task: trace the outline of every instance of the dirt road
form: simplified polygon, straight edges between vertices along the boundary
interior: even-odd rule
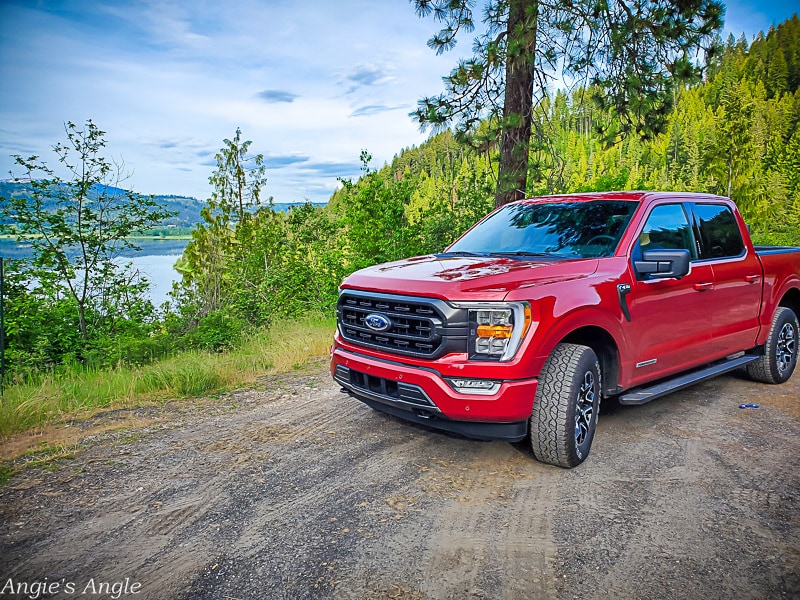
[[[800,598],[800,374],[784,386],[764,386],[732,374],[640,407],[622,408],[601,416],[591,456],[578,469],[564,470],[536,463],[523,447],[497,442],[476,442],[426,430],[379,413],[341,393],[321,362],[308,372],[265,382],[265,389],[241,391],[195,408],[184,405],[135,412],[138,428],[89,436],[76,458],[52,470],[32,469],[12,478],[0,492],[0,594],[10,598],[9,587],[47,582],[52,597],[171,598],[262,599],[329,598],[367,599],[712,598]],[[739,409],[746,402],[760,404],[758,409]]]

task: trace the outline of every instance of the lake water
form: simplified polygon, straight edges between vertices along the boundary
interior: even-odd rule
[[[138,269],[150,282],[150,298],[154,305],[158,306],[169,299],[167,295],[171,290],[173,282],[178,281],[181,277],[174,268],[175,263],[181,255],[189,240],[171,240],[150,240],[137,242],[142,249],[138,252],[127,251],[118,259],[119,263],[132,263],[133,268]],[[16,244],[13,240],[0,239],[0,256],[7,258],[25,258],[31,255],[29,246]]]
[[[138,270],[150,281],[150,290],[149,297],[155,306],[159,306],[168,299],[168,294],[172,289],[172,284],[180,279],[179,273],[173,268],[181,253],[164,255],[140,255],[122,258],[121,262],[131,262],[133,267]]]

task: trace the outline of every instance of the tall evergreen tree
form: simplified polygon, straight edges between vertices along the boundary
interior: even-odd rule
[[[767,84],[768,91],[771,97],[778,96],[788,90],[788,70],[787,63],[784,57],[784,52],[778,47],[770,60],[768,67]]]
[[[604,107],[611,109],[617,119],[602,132],[608,144],[634,132],[647,139],[663,130],[669,114],[674,78],[690,78],[696,71],[692,54],[722,25],[723,5],[716,0],[636,0],[630,3],[623,0],[487,0],[483,20],[487,32],[474,40],[474,57],[462,61],[445,79],[445,93],[421,99],[414,115],[422,126],[444,127],[455,123],[458,134],[470,134],[483,118],[492,122],[489,141],[500,139],[500,153],[495,204],[500,205],[527,195],[532,112],[534,105],[542,100],[547,83],[556,78],[562,65],[564,76],[585,82],[593,81],[605,90]],[[431,15],[445,27],[428,41],[428,45],[438,53],[454,48],[459,32],[474,30],[473,0],[412,0],[419,17]]]

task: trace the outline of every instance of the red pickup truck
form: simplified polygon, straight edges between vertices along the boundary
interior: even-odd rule
[[[370,267],[353,273],[342,282],[337,308],[338,325],[331,356],[331,374],[343,389],[372,407],[412,421],[474,438],[519,441],[529,437],[534,456],[540,461],[564,467],[577,466],[589,455],[602,398],[616,398],[620,404],[639,404],[742,366],[755,379],[776,385],[790,378],[798,359],[798,315],[800,311],[800,248],[754,247],[740,213],[730,199],[706,194],[638,192],[608,192],[541,197],[507,204],[488,215],[443,252]]]

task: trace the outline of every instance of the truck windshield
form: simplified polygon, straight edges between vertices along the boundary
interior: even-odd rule
[[[584,258],[612,256],[638,204],[634,201],[619,201],[599,200],[582,202],[536,204],[532,203],[509,204],[469,231],[446,250],[445,254],[466,254],[506,256],[524,260],[533,257],[548,256],[556,258]]]

